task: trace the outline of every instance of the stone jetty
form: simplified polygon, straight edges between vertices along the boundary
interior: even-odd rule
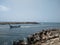
[[[39,32],[37,32],[31,35],[28,35],[28,37],[26,37],[26,41],[24,40],[19,40],[18,42],[14,41],[13,40],[13,45],[60,45],[60,30],[58,29],[46,29],[48,30],[43,30]]]

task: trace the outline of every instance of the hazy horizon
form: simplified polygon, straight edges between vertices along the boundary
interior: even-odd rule
[[[60,22],[60,0],[0,0],[0,22]]]

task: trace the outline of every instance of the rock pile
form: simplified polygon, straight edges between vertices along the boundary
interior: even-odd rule
[[[35,33],[31,35],[30,35],[26,38],[27,40],[28,41],[20,40],[17,42],[13,42],[13,45],[50,45],[55,44],[55,43],[60,41],[60,33],[59,35],[60,31],[60,30],[56,29],[51,29],[47,30],[42,30],[41,32]]]

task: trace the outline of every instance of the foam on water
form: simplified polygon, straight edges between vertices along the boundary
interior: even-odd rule
[[[30,28],[32,26],[21,26],[21,28]]]

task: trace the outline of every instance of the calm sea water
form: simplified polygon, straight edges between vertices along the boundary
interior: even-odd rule
[[[11,29],[8,24],[6,25],[0,25],[0,45],[12,45],[13,40],[14,41],[17,41],[21,39],[23,39],[29,35],[34,33],[37,32],[41,31],[43,29],[51,29],[55,28],[60,29],[60,23],[41,23],[39,24],[11,24],[14,25],[21,25],[21,27],[19,28],[13,28]]]

